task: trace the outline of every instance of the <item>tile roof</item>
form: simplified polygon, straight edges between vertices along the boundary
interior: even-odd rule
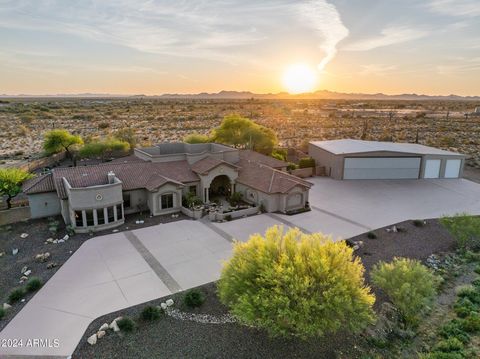
[[[213,157],[209,156],[198,161],[191,165],[191,167],[192,171],[199,174],[203,174],[207,173],[212,169],[216,167],[221,164],[224,164],[230,167],[237,168],[239,168],[233,164]]]
[[[154,188],[155,184],[161,185],[167,182],[181,183],[198,181],[199,177],[191,170],[187,161],[158,162],[138,161],[139,162],[117,163],[111,162],[99,165],[77,167],[57,168],[52,171],[55,185],[58,193],[61,198],[66,198],[67,196],[62,179],[64,176],[73,188],[77,188],[107,184],[107,173],[112,170],[118,179],[122,181],[122,186],[123,190],[129,190],[141,188]],[[157,180],[151,177],[159,177]],[[168,173],[168,177],[164,176]]]
[[[51,173],[47,174],[38,176],[26,181],[22,186],[23,192],[27,194],[42,193],[55,191],[55,185],[54,187],[53,177]]]
[[[280,169],[288,166],[288,163],[269,156],[264,155],[260,153],[250,150],[241,150],[239,151],[240,157],[240,159],[248,160],[257,162],[268,166],[273,168]]]
[[[239,165],[241,168],[237,182],[266,193],[286,193],[296,186],[301,186],[309,189],[313,184],[300,178],[278,170],[254,161],[241,159]]]

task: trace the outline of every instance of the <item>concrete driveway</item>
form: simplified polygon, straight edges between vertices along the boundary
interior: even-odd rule
[[[314,186],[309,194],[312,211],[292,216],[276,214],[264,214],[224,223],[186,220],[92,238],[83,244],[5,328],[0,334],[0,343],[5,339],[23,339],[24,346],[15,348],[0,347],[0,357],[4,358],[10,355],[44,355],[66,357],[72,353],[91,321],[105,314],[219,279],[222,262],[230,257],[233,238],[244,241],[253,233],[263,233],[265,229],[275,224],[287,227],[298,227],[307,232],[321,232],[332,235],[333,239],[350,237],[366,231],[408,219],[437,217],[460,212],[480,214],[480,185],[466,180],[337,181],[326,178],[313,178]],[[60,347],[26,347],[27,339],[60,339]]]

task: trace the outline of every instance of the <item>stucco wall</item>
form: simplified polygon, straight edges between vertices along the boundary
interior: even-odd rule
[[[122,192],[122,186],[121,182],[111,184],[82,188],[70,188],[66,186],[69,202],[71,209],[88,209],[106,207],[120,203],[123,201]]]
[[[125,197],[125,193],[130,195],[130,208],[126,208],[124,205],[125,214],[127,214],[139,212],[148,208],[147,203],[148,195],[148,191],[144,189],[138,189],[136,190],[124,191],[121,197]]]
[[[56,192],[49,192],[47,193],[40,193],[32,194],[28,195],[29,205],[30,206],[31,218],[40,218],[57,215],[61,214],[61,209],[60,200]]]
[[[236,183],[236,191],[243,194],[243,198],[246,202],[258,205],[260,206],[263,202],[264,207],[267,212],[275,212],[280,210],[280,206],[281,194],[268,194],[251,188],[242,184]]]
[[[148,205],[152,214],[157,215],[172,213],[177,212],[181,210],[182,192],[182,188],[169,183],[167,183],[159,188],[158,192],[148,192]],[[161,207],[161,195],[171,193],[173,194],[173,208],[163,209]]]
[[[28,207],[18,207],[7,210],[4,210],[0,211],[0,226],[1,226],[22,221],[27,220],[30,218],[30,208]]]

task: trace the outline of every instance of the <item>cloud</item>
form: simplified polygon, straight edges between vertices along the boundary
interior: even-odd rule
[[[478,0],[430,0],[426,5],[429,10],[436,13],[443,15],[463,17],[475,17],[480,16],[480,5]]]
[[[337,43],[348,35],[348,31],[343,24],[335,7],[324,0],[305,0],[301,1],[273,0],[256,1],[252,0],[201,0],[197,1],[179,0],[99,0],[82,1],[52,0],[5,0],[0,2],[0,27],[71,34],[85,39],[127,47],[141,52],[157,54],[208,59],[233,63],[254,57],[248,48],[254,46],[262,50],[272,39],[281,42],[282,31],[286,28],[307,29],[312,35],[312,40],[322,51],[319,68],[323,68],[335,56]]]
[[[403,43],[421,38],[429,35],[429,31],[419,29],[415,29],[404,26],[398,26],[394,27],[388,27],[382,30],[380,35],[368,38],[349,44],[342,48],[342,50],[353,51],[367,51],[382,47]]]

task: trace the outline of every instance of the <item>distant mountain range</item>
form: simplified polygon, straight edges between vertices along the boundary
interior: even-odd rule
[[[167,94],[147,96],[148,95],[123,95],[101,94],[88,93],[76,94],[36,95],[28,95],[24,94],[15,96],[9,95],[0,95],[0,98],[42,98],[44,97],[53,98],[57,97],[62,98],[150,98],[173,99],[320,99],[343,100],[452,100],[475,101],[480,101],[480,96],[468,96],[448,95],[444,96],[417,94],[408,94],[388,95],[381,93],[372,94],[354,93],[346,93],[334,92],[326,90],[321,90],[312,93],[296,94],[295,95],[284,92],[263,94],[258,94],[247,91],[221,91],[217,93],[208,93],[204,92],[195,94]]]

